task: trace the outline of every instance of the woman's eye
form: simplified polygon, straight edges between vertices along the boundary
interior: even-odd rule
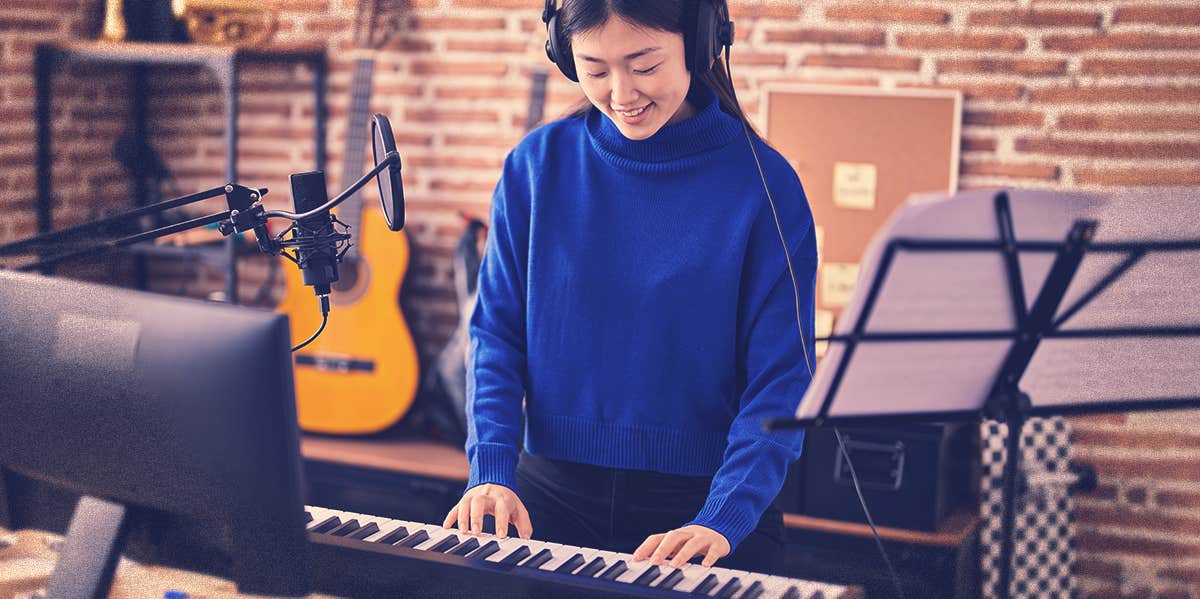
[[[606,74],[605,72],[597,73],[589,73],[591,72],[587,73],[588,77],[593,78],[603,78]]]
[[[646,75],[651,73],[656,70],[658,65],[642,70],[635,70],[634,73],[641,75]]]

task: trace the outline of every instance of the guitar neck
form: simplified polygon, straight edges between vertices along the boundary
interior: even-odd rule
[[[366,149],[368,138],[367,124],[369,120],[374,62],[372,57],[360,57],[355,60],[351,91],[351,97],[346,134],[346,145],[340,182],[343,188],[347,187],[362,176],[364,172]],[[362,210],[362,190],[360,190],[342,204],[338,217],[349,225],[356,236],[361,234]],[[357,257],[359,244],[355,244],[348,252],[347,257]]]

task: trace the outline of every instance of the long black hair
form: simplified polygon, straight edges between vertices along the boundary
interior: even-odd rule
[[[570,41],[573,36],[602,28],[614,15],[632,24],[650,29],[685,35],[685,47],[690,47],[692,33],[695,29],[696,9],[696,0],[564,0],[558,12],[561,37],[566,50],[570,50]],[[738,103],[733,85],[728,75],[723,57],[718,57],[707,72],[692,73],[688,99],[694,102],[697,85],[703,85],[715,93],[723,110],[746,125],[755,137],[760,137]],[[596,108],[586,99],[566,113],[568,118],[582,116]],[[726,2],[717,0],[718,10],[727,11]]]

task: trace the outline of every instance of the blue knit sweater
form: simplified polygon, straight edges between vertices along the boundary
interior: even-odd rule
[[[537,455],[601,466],[714,477],[707,503],[693,521],[722,533],[734,548],[749,534],[782,486],[788,463],[799,457],[803,432],[764,432],[762,419],[792,415],[810,380],[796,324],[793,292],[780,239],[749,146],[737,120],[721,110],[712,91],[701,90],[697,114],[641,140],[629,140],[600,112],[552,122],[530,133],[507,157],[491,208],[491,227],[480,271],[478,300],[471,317],[467,377],[469,486],[492,482],[513,488],[524,406],[524,448]],[[790,165],[771,147],[755,141],[796,269],[806,344],[812,358],[816,249],[812,217],[802,186]]]

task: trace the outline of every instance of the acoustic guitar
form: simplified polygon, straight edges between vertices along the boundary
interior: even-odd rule
[[[414,340],[399,308],[399,295],[410,257],[409,241],[403,231],[390,232],[378,205],[364,210],[361,190],[334,210],[338,218],[349,225],[354,245],[349,249],[339,267],[339,280],[333,286],[328,328],[312,343],[294,355],[296,400],[300,427],[307,431],[334,434],[366,434],[384,430],[401,419],[413,404],[420,371]],[[375,43],[376,0],[360,0],[355,25],[355,56],[346,144],[341,181],[343,187],[358,179],[364,172]],[[294,343],[300,343],[321,325],[321,315],[311,288],[304,286],[298,269],[287,269],[285,296],[277,310],[290,316]]]

